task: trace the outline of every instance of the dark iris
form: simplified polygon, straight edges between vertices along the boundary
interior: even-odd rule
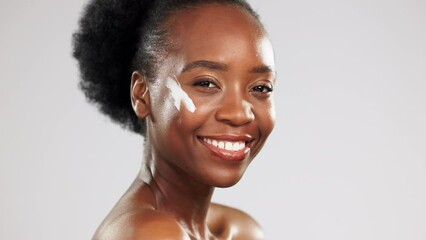
[[[215,87],[215,84],[213,82],[206,80],[202,80],[197,82],[193,85],[207,88],[211,88]]]
[[[273,91],[272,87],[264,86],[255,86],[253,89],[253,91],[267,93],[267,92],[271,92]]]

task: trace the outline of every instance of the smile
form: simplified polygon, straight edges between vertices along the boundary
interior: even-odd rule
[[[208,144],[209,144],[221,149],[231,151],[239,151],[245,148],[246,142],[244,141],[225,141],[212,139],[206,138],[202,138],[202,140]]]
[[[228,137],[228,139],[221,137],[220,139],[216,138],[217,139],[206,137],[199,137],[199,139],[203,144],[205,146],[216,156],[224,160],[227,160],[232,162],[236,162],[243,161],[247,157],[250,152],[250,146],[253,139],[246,137]]]

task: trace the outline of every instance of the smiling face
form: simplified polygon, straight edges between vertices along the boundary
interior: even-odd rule
[[[275,73],[272,47],[262,28],[254,17],[234,6],[211,4],[177,12],[169,19],[172,27],[170,31],[176,50],[167,56],[160,68],[155,82],[149,84],[150,111],[147,120],[147,139],[150,146],[149,158],[154,160],[155,168],[159,171],[172,169],[178,175],[187,177],[211,186],[226,187],[233,185],[240,179],[251,161],[260,150],[273,128],[275,115],[272,90],[275,82]]]

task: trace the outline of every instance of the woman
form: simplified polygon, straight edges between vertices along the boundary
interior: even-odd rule
[[[80,22],[80,28],[74,36],[74,55],[79,62],[82,78],[80,85],[86,96],[115,121],[144,137],[144,160],[139,174],[128,190],[112,210],[95,233],[94,239],[263,239],[261,228],[251,217],[241,211],[210,202],[215,187],[228,187],[237,183],[252,160],[260,150],[274,126],[274,106],[272,93],[275,80],[273,50],[265,31],[256,14],[246,2],[241,0],[170,0],[162,1],[124,0],[94,0],[88,5]]]

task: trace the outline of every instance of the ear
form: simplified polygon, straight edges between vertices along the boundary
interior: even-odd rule
[[[148,86],[147,80],[145,78],[142,74],[136,71],[132,73],[131,80],[131,100],[133,109],[139,119],[143,119],[150,114],[150,102]]]

